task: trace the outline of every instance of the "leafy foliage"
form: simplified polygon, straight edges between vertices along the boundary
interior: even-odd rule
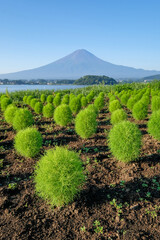
[[[16,151],[22,155],[23,156],[28,157],[32,157],[36,156],[39,152],[42,145],[42,137],[40,133],[34,128],[27,128],[18,132],[15,138],[15,147]]]
[[[44,103],[46,100],[46,95],[45,94],[41,94],[41,97],[40,98],[42,103]]]
[[[155,138],[155,139],[160,140],[160,110],[153,112],[148,122],[148,132],[151,133],[149,134]]]
[[[35,105],[38,101],[38,99],[37,98],[33,98],[32,100],[31,98],[30,105],[33,110],[35,106]]]
[[[9,105],[13,102],[12,101],[11,99],[7,97],[3,97],[1,101],[1,109],[3,112],[7,109],[8,105]]]
[[[53,95],[48,95],[47,100],[48,103],[52,103],[53,101]]]
[[[15,114],[14,118],[13,119],[13,128],[18,131],[26,128],[30,126],[34,123],[33,117],[31,113],[28,109],[18,109]]]
[[[137,126],[135,124],[128,121],[122,121],[122,122],[115,124],[113,128],[111,130],[109,134],[109,146],[112,153],[118,160],[125,162],[129,162],[138,158],[140,152],[141,142],[141,133]]]
[[[81,85],[86,85],[101,84],[112,85],[117,83],[115,79],[105,76],[89,75],[85,75],[87,76],[84,76],[74,82],[74,84]]]
[[[69,94],[65,94],[67,95],[64,95],[62,99],[61,104],[69,104]]]
[[[34,96],[30,95],[27,97],[27,104],[30,105],[30,103],[33,97]]]
[[[4,117],[7,123],[12,124],[13,124],[13,120],[16,112],[18,109],[15,105],[11,104],[9,105],[8,106],[4,113]]]
[[[153,97],[152,98],[151,105],[151,109],[152,111],[156,111],[160,109],[160,97],[159,96],[155,96]]]
[[[57,124],[61,126],[65,126],[72,121],[72,113],[68,105],[66,104],[62,104],[56,108],[54,112],[54,120],[56,123]]]
[[[140,100],[139,102],[138,100],[138,102],[134,104],[132,112],[133,116],[136,120],[142,120],[146,118],[148,113],[148,106],[145,104]]]
[[[104,107],[105,103],[104,101],[104,97],[99,96],[95,99],[94,104],[98,110],[100,110]]]
[[[59,93],[57,93],[53,100],[53,105],[56,107],[60,105],[61,101],[61,94]]]
[[[60,147],[56,147],[55,149],[51,149],[47,151],[46,155],[42,157],[36,166],[35,172],[35,176],[34,178],[36,191],[39,196],[48,201],[51,205],[58,206],[62,206],[72,201],[80,190],[82,185],[85,181],[85,177],[83,173],[83,169],[81,160],[79,158],[78,154],[72,151],[67,150],[66,148]]]
[[[116,110],[121,108],[121,105],[119,101],[118,100],[114,100],[110,102],[109,105],[109,111],[112,113]]]
[[[54,110],[54,106],[50,103],[46,104],[43,108],[42,113],[43,111],[43,116],[47,118],[52,118],[53,116]]]
[[[77,114],[81,108],[81,104],[80,99],[77,98],[77,97],[73,97],[75,98],[72,98],[69,104],[70,110],[71,108],[72,113]]]
[[[75,130],[78,135],[80,135],[81,138],[88,138],[90,137],[96,132],[97,128],[96,114],[93,110],[89,110],[88,108],[85,109],[80,111],[77,116],[75,120]]]
[[[82,107],[86,107],[88,102],[87,103],[87,98],[83,96],[81,99],[81,105]]]
[[[43,109],[43,105],[42,102],[36,102],[34,109],[37,114],[41,114]]]
[[[122,109],[118,109],[114,111],[111,116],[111,121],[112,125],[116,124],[127,119],[127,115],[125,111]]]

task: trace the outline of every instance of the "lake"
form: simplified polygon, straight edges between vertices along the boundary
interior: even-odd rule
[[[35,89],[42,90],[50,90],[54,89],[55,91],[57,90],[72,89],[86,87],[86,85],[0,85],[0,92],[5,92],[7,87],[9,92],[25,90],[37,90]]]

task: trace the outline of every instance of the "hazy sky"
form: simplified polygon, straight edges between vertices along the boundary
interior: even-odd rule
[[[78,49],[86,49],[100,58],[111,63],[139,68],[160,70],[160,0],[67,0],[0,0],[0,73],[5,73],[28,69],[38,67],[52,62]]]

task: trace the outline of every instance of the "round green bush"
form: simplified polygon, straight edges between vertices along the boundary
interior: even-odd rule
[[[89,103],[93,100],[94,96],[94,94],[95,93],[91,92],[86,96],[88,103]]]
[[[13,128],[18,131],[26,128],[30,126],[34,123],[33,117],[31,113],[28,109],[18,109],[15,114],[14,118],[13,119]]]
[[[160,140],[160,110],[153,112],[148,122],[148,130],[149,134],[155,138],[155,139]]]
[[[0,99],[0,103],[2,101],[2,99],[7,98],[8,98],[7,95],[3,94],[4,95],[1,95]]]
[[[83,94],[78,94],[77,98],[81,101],[81,99],[83,96]]]
[[[35,105],[38,101],[38,99],[37,98],[33,98],[32,100],[31,98],[30,105],[33,110],[35,106]]]
[[[105,98],[103,97],[105,96],[104,92],[100,92],[98,96],[99,97]]]
[[[95,99],[94,104],[98,110],[100,110],[104,107],[105,103],[104,101],[104,97],[99,96]]]
[[[23,99],[23,103],[27,104],[27,96],[24,96]]]
[[[72,92],[69,96],[69,104],[70,102],[75,96]]]
[[[119,101],[118,100],[114,100],[110,102],[109,105],[109,110],[111,113],[115,111],[116,110],[121,108],[121,105]]]
[[[34,106],[35,113],[40,114],[42,113],[43,106],[42,102],[36,102],[35,107]]]
[[[88,102],[86,97],[83,96],[81,99],[81,105],[82,107],[86,107]]]
[[[125,111],[122,109],[118,109],[114,111],[111,116],[111,124],[113,125],[118,123],[127,119],[127,115]]]
[[[73,98],[72,98],[69,104],[70,110],[71,108],[72,113],[77,114],[81,108],[81,104],[80,100],[76,97],[75,97]]]
[[[26,129],[19,131],[15,137],[15,144],[14,144],[16,151],[22,155],[22,156],[27,157],[32,157],[36,156],[39,152],[41,147],[42,147],[42,137],[39,131],[38,131],[34,128],[26,128]]]
[[[59,207],[69,203],[74,200],[75,196],[80,192],[82,185],[85,180],[85,176],[83,173],[83,169],[82,162],[79,157],[78,154],[73,151],[70,151],[63,147],[56,147],[55,149],[51,149],[47,151],[45,156],[43,156],[37,164],[35,168],[35,173],[34,178],[36,191],[39,196],[48,201],[51,205]]]
[[[30,105],[30,103],[33,98],[33,96],[29,95],[27,98],[27,104]]]
[[[148,106],[150,102],[150,97],[146,95],[143,95],[143,96],[140,101],[148,107]]]
[[[67,95],[64,95],[62,99],[61,104],[69,104],[69,94],[65,94]]]
[[[132,112],[134,119],[138,120],[142,120],[146,118],[148,113],[148,108],[141,100],[139,101],[138,102],[134,104]]]
[[[93,112],[97,115],[96,116],[98,115],[98,111],[97,107],[93,104],[89,104],[87,107],[88,110],[95,111]]]
[[[42,113],[43,111],[43,116],[47,118],[52,118],[53,116],[54,110],[54,106],[50,103],[46,104],[43,108]]]
[[[125,105],[126,105],[130,96],[130,95],[126,93],[122,95],[120,99],[122,104]]]
[[[109,105],[112,101],[117,100],[116,96],[112,95],[109,97]]]
[[[53,101],[53,95],[48,95],[47,100],[48,103],[52,103]]]
[[[56,123],[57,124],[61,126],[65,126],[71,122],[72,120],[72,113],[68,105],[66,104],[62,104],[56,108],[54,112],[54,120]]]
[[[53,104],[56,108],[57,107],[61,104],[61,94],[59,93],[57,93],[53,100]]]
[[[127,104],[127,108],[132,111],[134,104],[137,102],[135,98],[133,96],[129,98]]]
[[[129,121],[123,121],[114,125],[114,127],[110,130],[109,137],[108,142],[109,140],[109,146],[112,153],[114,157],[123,162],[129,162],[138,158],[139,154],[140,154],[141,140],[141,133],[136,124],[132,123]]]
[[[159,110],[160,108],[160,97],[158,96],[154,96],[153,98],[152,96],[151,107],[152,112],[155,111]]]
[[[13,124],[13,120],[16,112],[18,109],[15,105],[11,104],[9,105],[8,106],[4,113],[4,117],[7,123],[12,124]]]
[[[9,105],[13,102],[12,101],[10,98],[6,97],[4,97],[3,99],[2,97],[1,104],[1,109],[3,112],[7,109],[8,105]]]
[[[46,95],[45,94],[41,94],[41,95],[40,99],[43,104],[46,100]]]
[[[97,116],[95,112],[87,108],[85,109],[80,111],[77,116],[75,120],[75,130],[76,132],[80,137],[85,139],[90,137],[95,133],[96,133],[97,128],[97,124],[96,117]]]

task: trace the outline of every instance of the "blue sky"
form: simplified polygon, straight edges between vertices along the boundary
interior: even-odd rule
[[[160,18],[159,14],[160,4],[160,0],[81,0],[77,1],[69,0],[0,0],[0,73],[5,73],[38,67],[52,62],[78,49],[85,49],[91,52],[101,59],[112,63],[139,68],[160,70]]]

